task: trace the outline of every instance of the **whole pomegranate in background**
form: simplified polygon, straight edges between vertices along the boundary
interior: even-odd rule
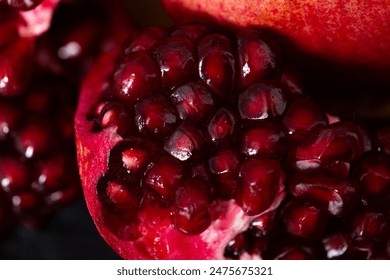
[[[306,54],[310,54],[314,57],[337,63],[339,67],[348,67],[348,71],[352,71],[357,67],[360,74],[371,75],[370,71],[375,70],[376,75],[382,75],[382,79],[389,79],[384,75],[390,71],[390,24],[388,20],[390,16],[390,2],[379,0],[361,1],[357,0],[341,1],[317,1],[305,0],[301,1],[265,0],[250,1],[244,0],[215,0],[209,1],[187,0],[163,0],[166,9],[173,19],[180,22],[191,20],[202,20],[238,28],[248,26],[257,26],[276,33],[285,40],[289,48],[294,46]]]
[[[124,44],[121,52],[107,52],[100,56],[83,81],[75,121],[75,129],[79,171],[88,208],[100,234],[119,255],[127,259],[283,259],[390,258],[385,249],[390,235],[389,212],[390,188],[389,128],[373,127],[328,115],[317,103],[304,93],[292,73],[285,68],[283,55],[277,43],[263,30],[248,28],[226,33],[197,22],[168,28],[149,27]]]

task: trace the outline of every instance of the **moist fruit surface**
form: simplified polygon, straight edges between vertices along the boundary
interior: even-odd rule
[[[316,102],[306,95],[290,73],[285,70],[283,55],[273,40],[261,30],[246,28],[231,34],[223,33],[201,24],[190,23],[166,29],[150,26],[124,44],[121,53],[105,53],[90,71],[83,84],[75,121],[79,168],[88,208],[101,235],[123,258],[132,259],[261,259],[390,258],[382,249],[389,241],[389,212],[390,184],[389,156],[385,148],[388,131],[371,128],[350,120],[341,120],[324,112]]]

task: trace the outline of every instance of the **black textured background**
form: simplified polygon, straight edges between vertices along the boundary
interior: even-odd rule
[[[35,230],[22,228],[16,228],[7,238],[0,241],[0,259],[25,260],[99,260],[120,259],[116,253],[108,246],[98,233],[86,208],[83,197],[73,204],[61,210],[44,229]]]

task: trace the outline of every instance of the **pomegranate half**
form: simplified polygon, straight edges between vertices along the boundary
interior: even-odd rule
[[[79,171],[88,208],[100,234],[119,255],[126,259],[276,259],[363,258],[390,257],[377,249],[389,240],[389,200],[390,172],[385,163],[389,157],[382,147],[385,143],[376,134],[353,122],[329,117],[314,100],[304,94],[292,74],[284,69],[283,57],[277,45],[261,30],[246,28],[232,34],[222,33],[202,24],[190,23],[170,28],[148,27],[123,45],[122,49],[103,53],[84,79],[75,118],[75,128]],[[340,238],[346,245],[347,250],[338,249]],[[382,158],[378,166],[372,165],[372,158]],[[376,225],[371,231],[367,225],[372,223]]]

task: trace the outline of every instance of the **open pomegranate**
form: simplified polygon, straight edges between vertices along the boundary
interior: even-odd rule
[[[284,69],[283,57],[275,43],[261,30],[246,28],[232,34],[221,33],[197,22],[168,28],[149,27],[124,44],[121,53],[113,51],[103,54],[87,75],[82,87],[75,119],[76,139],[79,169],[87,205],[100,234],[119,255],[127,259],[306,259],[341,258],[390,258],[385,249],[389,241],[390,157],[387,150],[389,129],[368,129],[359,124],[327,115],[316,102],[304,94],[292,74]]]

